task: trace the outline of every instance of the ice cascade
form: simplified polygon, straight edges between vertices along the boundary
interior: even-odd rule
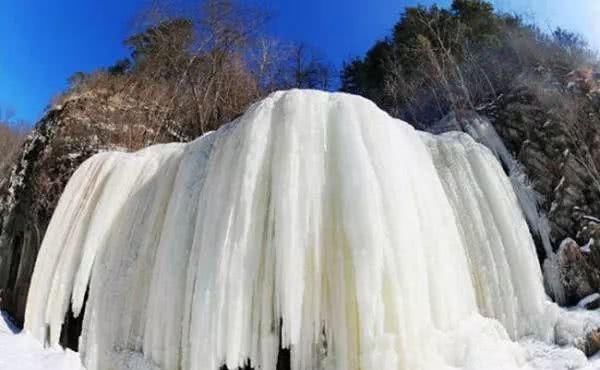
[[[528,369],[526,352],[517,341],[527,336],[550,341],[554,334],[554,306],[546,298],[532,238],[510,182],[494,155],[467,135],[456,133],[435,136],[415,131],[411,126],[384,113],[368,100],[347,94],[295,90],[271,94],[234,122],[191,143],[159,145],[134,153],[101,153],[86,161],[71,178],[56,210],[39,253],[29,293],[25,329],[53,346],[59,340],[65,312],[85,315],[79,349],[87,370],[123,369],[135,362],[163,370],[216,370],[225,364],[230,370],[249,364],[256,369],[275,370],[280,347],[289,348],[291,369],[388,370]]]

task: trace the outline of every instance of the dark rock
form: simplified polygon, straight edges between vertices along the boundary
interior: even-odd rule
[[[19,323],[23,322],[28,290],[38,251],[48,224],[62,191],[73,173],[83,161],[100,151],[137,149],[156,142],[183,140],[162,129],[163,135],[158,137],[150,125],[138,124],[134,122],[146,122],[146,117],[161,115],[148,113],[153,107],[140,106],[137,102],[104,91],[88,92],[79,96],[71,96],[62,105],[51,108],[39,122],[28,137],[7,181],[0,190],[0,309],[5,310]]]
[[[600,329],[596,329],[586,335],[585,341],[582,344],[579,349],[583,351],[588,357],[596,354],[600,349]]]
[[[553,245],[557,248],[561,240],[571,236],[582,244],[588,242],[578,236],[584,225],[577,210],[586,209],[588,215],[600,215],[600,188],[596,184],[595,177],[590,169],[583,166],[576,143],[567,131],[560,118],[545,104],[539,100],[538,95],[533,88],[523,85],[496,99],[494,104],[486,105],[479,113],[493,118],[493,124],[507,147],[523,166],[536,191],[542,195],[541,209],[547,214],[551,228],[550,234]],[[582,74],[574,73],[567,83],[581,80],[585,84],[591,84],[588,72]],[[600,141],[600,136],[595,128],[584,134],[592,142]],[[588,109],[593,110],[593,101]],[[560,90],[560,86],[551,88]],[[595,112],[594,117],[598,118]]]
[[[549,239],[535,238],[540,262],[555,253],[564,239],[573,238],[546,266],[555,281],[546,284],[549,293],[561,304],[575,304],[582,298],[599,290],[600,286],[600,170],[600,117],[600,82],[591,80],[594,74],[584,71],[570,75],[565,83],[577,84],[571,93],[564,93],[569,90],[559,83],[547,83],[544,88],[566,99],[569,94],[578,101],[579,114],[586,113],[577,119],[591,122],[575,129],[584,131],[573,133],[572,121],[568,125],[550,104],[540,100],[540,92],[525,84],[514,88],[508,93],[499,96],[493,101],[478,108],[477,113],[459,111],[453,112],[433,127],[437,131],[460,130],[468,132],[469,122],[487,116],[509,152],[522,166],[522,170],[531,183],[535,192],[540,195],[539,209],[549,225]],[[598,240],[598,246],[592,245],[589,251],[581,251],[579,245],[585,245],[591,240]],[[535,222],[528,221],[535,235]]]
[[[544,269],[546,283],[550,286],[549,292],[557,302],[562,305],[574,305],[595,293],[600,292],[600,270],[596,264],[595,260],[597,255],[600,254],[600,248],[592,243],[583,247],[579,246],[573,239],[565,239],[561,244],[557,253],[545,262]],[[597,304],[600,308],[600,295],[597,299],[590,302],[585,302],[586,306],[585,308],[594,309]]]

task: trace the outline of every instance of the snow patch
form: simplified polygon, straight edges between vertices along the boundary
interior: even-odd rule
[[[24,333],[20,334],[16,333],[17,328],[10,323],[10,318],[3,312],[0,318],[0,369],[5,370],[85,370],[81,364],[78,354],[69,350],[64,350],[57,346],[50,348],[44,348],[39,341],[29,335]]]
[[[580,247],[580,250],[585,253],[591,253],[591,248],[594,244],[594,240],[595,239],[591,238],[590,239],[585,245]]]
[[[588,215],[584,215],[582,218],[586,220],[590,221],[596,224],[600,224],[600,219],[597,219],[599,218]]]

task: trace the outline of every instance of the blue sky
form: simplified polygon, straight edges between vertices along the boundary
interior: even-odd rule
[[[148,4],[148,0],[57,0],[51,1],[29,0],[0,0],[0,107],[9,107],[15,110],[19,118],[32,122],[37,120],[52,97],[65,88],[67,78],[77,71],[89,71],[112,64],[116,60],[128,54],[122,42],[133,28],[135,17]],[[337,66],[350,57],[363,54],[374,41],[385,36],[398,18],[403,8],[418,3],[430,5],[434,0],[252,0],[274,11],[275,17],[269,27],[272,34],[289,41],[302,41],[318,49],[325,58]],[[549,29],[560,26],[574,30],[585,35],[592,44],[600,50],[600,0],[572,0],[566,5],[564,0],[494,0],[501,10],[523,13],[532,20]],[[448,5],[450,0],[434,1],[441,5]]]

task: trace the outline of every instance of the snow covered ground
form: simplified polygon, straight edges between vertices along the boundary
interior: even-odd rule
[[[16,328],[10,323],[10,319],[2,312],[0,312],[0,370],[85,370],[80,361],[78,354],[72,351],[55,348],[44,349],[37,340],[26,334],[18,334]],[[520,344],[526,349],[529,366],[534,370],[569,370],[573,369],[586,370],[595,370],[600,369],[600,354],[590,359],[587,366],[581,364],[582,358],[579,352],[571,348],[560,348],[556,346],[550,346],[542,342],[524,340]],[[144,369],[144,366],[133,366],[129,364],[123,368],[132,369]]]
[[[591,358],[586,359],[582,352],[572,347],[560,347],[555,345],[551,345],[535,340],[526,339],[518,342],[526,350],[527,365],[526,370],[596,370],[600,369],[600,355],[596,355]]]
[[[10,323],[7,317],[4,313],[0,312],[0,370],[84,370],[78,354],[72,351],[59,348],[44,349],[42,345],[35,339],[28,335],[15,333],[16,329]]]

